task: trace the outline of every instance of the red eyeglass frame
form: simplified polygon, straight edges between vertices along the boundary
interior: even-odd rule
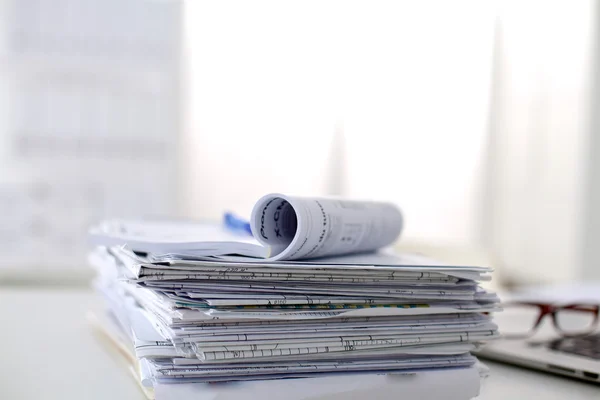
[[[535,333],[542,321],[547,315],[551,315],[554,328],[558,332],[565,337],[573,337],[586,335],[594,331],[600,320],[600,305],[589,303],[577,303],[561,305],[549,304],[550,303],[528,302],[515,301],[501,304],[504,306],[515,306],[524,305],[537,307],[539,310],[539,314],[536,321],[532,327],[527,333],[521,334],[503,334],[504,337],[511,338],[525,338],[531,336]],[[587,330],[576,333],[565,331],[557,320],[556,313],[562,310],[570,310],[582,312],[589,312],[594,314],[594,318]]]

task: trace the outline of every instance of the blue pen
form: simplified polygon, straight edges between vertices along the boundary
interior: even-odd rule
[[[238,217],[234,214],[230,212],[225,212],[223,222],[225,227],[230,230],[238,233],[242,232],[248,234],[252,236],[252,232],[251,227],[249,222],[243,219]]]

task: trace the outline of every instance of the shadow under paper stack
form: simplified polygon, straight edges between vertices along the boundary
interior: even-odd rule
[[[466,399],[478,395],[480,370],[470,352],[479,343],[497,337],[497,327],[484,312],[497,311],[498,297],[481,289],[477,282],[490,279],[488,268],[446,266],[423,257],[376,250],[393,242],[401,232],[402,218],[396,207],[383,203],[350,202],[345,200],[293,198],[274,194],[259,200],[250,220],[256,240],[218,226],[191,223],[114,221],[98,227],[91,233],[98,246],[89,257],[98,274],[95,285],[106,301],[113,328],[124,332],[138,360],[142,385],[154,388],[157,400],[167,399],[179,390],[192,397],[207,391],[220,391],[224,398],[240,396],[250,387],[207,387],[206,382],[249,381],[253,391],[274,389],[280,384],[269,380],[288,378],[322,378],[285,380],[291,386],[287,397],[302,399],[310,393],[323,396],[347,392],[349,385],[379,398],[395,398],[399,389],[426,398]],[[267,258],[258,258],[262,247]],[[435,376],[435,385],[426,380]]]

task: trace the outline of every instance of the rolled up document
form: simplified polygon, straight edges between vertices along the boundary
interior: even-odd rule
[[[391,203],[367,201],[359,201],[327,198],[297,197],[278,194],[269,194],[259,199],[252,211],[250,223],[253,234],[258,242],[269,248],[269,260],[296,260],[371,251],[390,245],[398,239],[403,227],[403,217],[398,207]]]

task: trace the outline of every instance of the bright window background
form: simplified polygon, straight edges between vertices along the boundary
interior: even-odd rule
[[[257,198],[270,191],[317,196],[329,194],[394,201],[403,208],[407,223],[401,243],[426,252],[436,247],[480,249],[497,269],[497,282],[515,283],[563,281],[600,276],[598,191],[600,176],[596,112],[598,105],[598,15],[596,2],[558,0],[498,1],[312,1],[0,0],[0,238],[0,285],[13,272],[30,274],[36,281],[87,279],[85,231],[89,224],[103,217],[180,216],[219,219],[225,209],[247,216]]]
[[[181,3],[140,0],[2,0],[0,4],[0,211],[0,284],[4,275],[28,275],[37,280],[52,279],[62,284],[90,272],[84,261],[89,248],[85,235],[91,223],[111,216],[134,217],[177,214],[179,201],[178,163],[181,95],[179,90]]]
[[[405,236],[464,244],[477,238],[478,198],[481,192],[479,171],[485,139],[490,91],[494,19],[490,1],[435,1],[413,2],[383,1],[314,1],[292,2],[270,1],[186,2],[186,44],[190,81],[189,125],[191,184],[189,212],[196,216],[218,218],[225,206],[246,215],[257,198],[269,190],[307,194],[339,194],[396,201],[408,215]]]

